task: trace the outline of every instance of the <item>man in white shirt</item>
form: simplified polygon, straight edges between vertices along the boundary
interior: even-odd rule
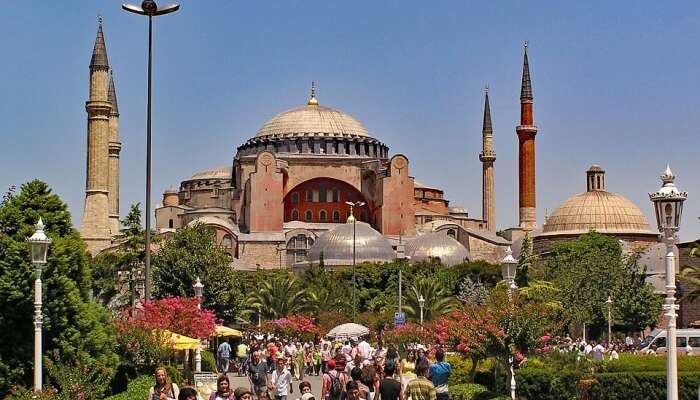
[[[605,352],[605,348],[599,343],[595,344],[595,342],[592,342],[596,345],[592,347],[592,348],[590,352],[594,361],[602,361],[603,359],[603,355]]]
[[[370,351],[371,347],[367,341],[363,338],[361,342],[357,345],[358,350],[358,354],[362,357],[363,360],[369,359],[370,355]]]
[[[632,350],[633,344],[633,339],[631,336],[627,335],[625,339],[625,343],[628,351]]]
[[[287,395],[293,394],[292,379],[292,375],[286,368],[286,360],[279,358],[277,362],[275,371],[273,371],[269,385],[268,384],[269,389],[274,390],[274,396],[275,400],[287,400]]]
[[[284,351],[287,355],[292,356],[294,355],[297,350],[297,348],[293,341],[291,341],[284,346]]]

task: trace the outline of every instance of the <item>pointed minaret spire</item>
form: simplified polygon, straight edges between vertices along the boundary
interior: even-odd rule
[[[522,77],[521,92],[521,101],[526,100],[532,101],[533,97],[531,81],[530,77],[528,55],[527,51],[529,42],[525,41],[524,46],[524,56]]]
[[[537,133],[537,128],[534,124],[532,84],[529,69],[528,52],[528,45],[525,41],[521,93],[520,99],[521,107],[521,113],[520,124],[516,127],[519,143],[519,227],[526,231],[530,231],[536,228],[536,187],[535,180],[536,176],[535,165],[535,137]]]
[[[482,218],[486,224],[485,228],[493,232],[496,231],[494,179],[494,162],[496,159],[496,155],[493,149],[493,132],[488,91],[490,90],[488,84],[485,88],[485,98],[482,131],[482,151],[478,157],[482,163]]]
[[[108,94],[108,100],[112,107],[111,115],[119,116],[119,112],[114,81],[113,73],[110,69],[109,85]]]
[[[99,23],[90,65],[90,70],[99,69],[108,69],[109,65],[107,56],[107,52],[103,33],[102,22],[102,16],[98,16],[98,23]]]
[[[316,97],[315,83],[316,82],[312,81],[311,86],[311,93],[310,98],[307,104],[311,106],[313,106],[318,105],[318,101]]]

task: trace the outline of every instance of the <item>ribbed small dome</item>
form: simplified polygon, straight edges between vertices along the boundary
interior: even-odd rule
[[[640,209],[629,200],[618,194],[600,190],[594,190],[575,195],[565,201],[547,218],[543,227],[543,235],[552,234],[579,234],[594,230],[601,233],[636,233],[651,234],[650,226]]]
[[[282,113],[274,117],[264,124],[254,137],[268,137],[305,136],[309,135],[318,136],[343,136],[347,135],[368,137],[369,136],[365,128],[361,123],[351,116],[341,111],[330,108],[317,105],[310,104],[305,106],[296,108]]]
[[[432,232],[420,236],[410,242],[406,246],[406,254],[411,257],[411,262],[433,261],[437,261],[446,266],[450,266],[459,264],[469,260],[470,256],[468,251],[460,242],[449,236],[444,232]]]
[[[349,223],[340,225],[321,235],[311,247],[308,254],[308,261],[312,263],[318,263],[322,252],[325,265],[352,265],[353,255],[353,224]],[[355,222],[356,233],[355,237],[356,263],[367,262],[388,262],[394,260],[395,254],[390,242],[380,233],[372,228],[369,224],[362,222]]]
[[[232,166],[222,166],[198,172],[197,172],[191,176],[190,180],[216,179],[231,179],[232,170]]]

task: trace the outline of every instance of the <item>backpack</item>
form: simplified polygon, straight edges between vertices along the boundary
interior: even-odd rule
[[[331,379],[331,383],[329,392],[329,396],[328,396],[330,400],[340,400],[342,396],[343,391],[341,383],[338,374],[334,375],[328,373]]]

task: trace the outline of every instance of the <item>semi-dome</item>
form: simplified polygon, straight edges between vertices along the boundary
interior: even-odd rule
[[[319,263],[322,252],[323,254],[324,265],[331,266],[352,265],[353,257],[353,224],[349,223],[340,225],[328,231],[319,237],[311,247],[308,254],[308,262],[313,263]],[[380,233],[372,228],[369,224],[362,222],[355,222],[355,257],[356,263],[367,262],[389,262],[395,258],[395,253],[389,241]]]
[[[460,242],[449,236],[444,232],[432,232],[422,235],[411,241],[406,246],[406,255],[410,256],[411,262],[419,262],[426,261],[430,262],[437,261],[446,266],[450,266],[459,264],[469,260],[470,256],[468,251]]]
[[[232,167],[230,166],[219,166],[219,167],[197,172],[190,177],[189,180],[219,179],[231,179]]]
[[[645,216],[637,206],[625,197],[605,190],[605,172],[600,166],[594,165],[587,172],[587,191],[573,196],[562,203],[545,221],[542,232],[539,236],[566,234],[582,234],[594,230],[601,233],[620,234],[653,234]]]

